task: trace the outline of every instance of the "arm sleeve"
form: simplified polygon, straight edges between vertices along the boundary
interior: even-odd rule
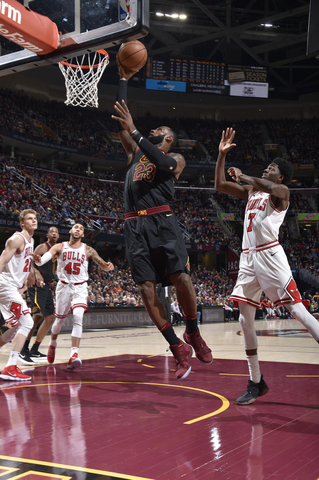
[[[150,142],[145,138],[138,132],[133,136],[133,139],[137,144],[141,150],[147,157],[150,161],[156,165],[158,169],[172,172],[177,168],[177,162],[174,158],[167,155],[161,150]]]
[[[36,261],[36,264],[37,266],[41,266],[43,265],[52,259],[52,255],[49,250],[48,252],[45,253],[41,258],[41,263],[37,263]]]
[[[127,80],[125,79],[120,79],[119,84],[116,100],[122,105],[122,101],[123,99],[127,105]],[[117,123],[118,131],[122,131],[125,130],[121,123],[119,122],[115,122]],[[120,116],[118,112],[116,110],[114,113],[115,116]]]

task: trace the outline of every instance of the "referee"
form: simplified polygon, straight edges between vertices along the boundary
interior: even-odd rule
[[[36,268],[36,282],[34,286],[27,289],[30,297],[34,325],[29,334],[19,357],[20,362],[27,365],[31,365],[37,362],[47,361],[47,356],[39,351],[39,347],[55,320],[54,311],[54,306],[53,297],[50,285],[54,280],[55,275],[57,258],[54,257],[44,265]],[[41,244],[36,248],[34,253],[42,255],[48,251],[57,243],[59,237],[59,233],[56,227],[51,226],[48,230],[47,235],[47,241]],[[44,320],[37,333],[36,339],[30,351],[29,349],[29,343],[36,328],[44,317]]]

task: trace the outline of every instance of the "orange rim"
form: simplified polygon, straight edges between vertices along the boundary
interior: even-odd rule
[[[98,66],[106,64],[109,60],[109,56],[108,52],[102,49],[96,51],[107,57],[103,62],[92,65],[82,65],[70,63],[66,60],[59,62],[60,64],[74,68],[88,69],[93,68],[98,68]]]

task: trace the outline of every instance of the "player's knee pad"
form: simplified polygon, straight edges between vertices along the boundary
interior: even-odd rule
[[[27,337],[29,333],[33,326],[33,320],[30,314],[28,312],[27,314],[23,314],[19,317],[18,322],[19,320],[19,326],[16,333],[21,334],[26,337]]]
[[[51,333],[55,335],[58,335],[60,332],[63,325],[65,321],[65,317],[63,318],[58,318],[56,317],[54,322],[52,326]]]
[[[84,309],[82,308],[75,308],[73,311],[73,327],[71,335],[73,337],[82,338],[83,322]]]

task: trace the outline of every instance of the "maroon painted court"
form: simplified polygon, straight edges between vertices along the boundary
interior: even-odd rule
[[[0,384],[1,405],[0,414],[0,478],[5,480],[22,478],[27,480],[60,479],[107,479],[198,480],[264,480],[268,479],[297,480],[317,480],[319,475],[319,368],[315,365],[262,362],[262,371],[271,391],[250,406],[235,406],[234,399],[245,390],[248,379],[246,361],[216,360],[211,366],[203,366],[192,358],[192,372],[184,382],[177,382],[174,378],[172,357],[121,355],[84,361],[81,369],[71,372],[66,370],[66,364],[36,367],[32,371],[32,382],[20,385],[4,382]]]

